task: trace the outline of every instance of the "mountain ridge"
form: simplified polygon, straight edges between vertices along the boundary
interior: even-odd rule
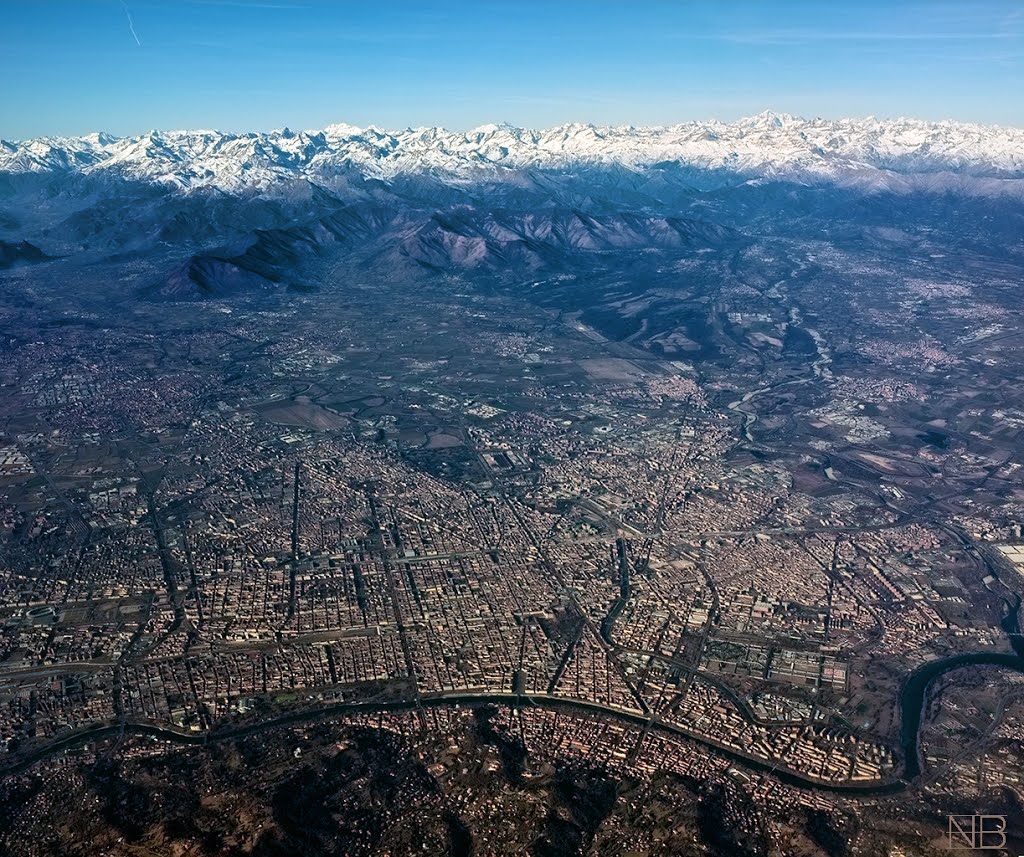
[[[747,179],[778,177],[841,182],[891,182],[907,176],[944,174],[987,180],[1024,180],[1024,129],[908,119],[805,119],[785,114],[767,112],[731,123],[716,120],[649,127],[568,123],[540,131],[508,125],[485,125],[463,132],[434,127],[393,131],[336,124],[317,131],[226,132],[212,131],[154,131],[122,139],[99,132],[79,137],[47,137],[21,142],[0,141],[0,173],[11,177],[32,174],[76,174],[150,183],[181,193],[211,188],[229,193],[282,192],[304,182],[328,186],[347,177],[388,181],[405,176],[428,176],[452,185],[509,179],[525,171],[619,166],[637,171],[668,164],[705,171],[717,171]]]

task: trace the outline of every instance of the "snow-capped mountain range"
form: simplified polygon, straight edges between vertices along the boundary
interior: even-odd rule
[[[1024,179],[1024,129],[902,119],[803,119],[784,114],[767,113],[734,122],[694,122],[664,127],[601,127],[573,123],[542,131],[492,124],[461,133],[434,127],[392,131],[338,124],[311,132],[225,133],[213,131],[170,131],[120,138],[101,133],[78,137],[51,137],[19,142],[0,141],[0,174],[80,174],[154,183],[174,192],[214,189],[232,193],[273,191],[299,180],[329,186],[349,175],[385,180],[407,175],[427,175],[452,184],[509,179],[527,170],[565,170],[583,166],[641,169],[667,163],[698,170],[721,171],[746,178],[769,177],[868,182],[880,177],[950,174],[1000,181]]]

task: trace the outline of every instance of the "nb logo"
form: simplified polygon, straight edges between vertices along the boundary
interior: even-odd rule
[[[948,847],[952,850],[996,850],[1004,848],[1007,844],[1005,815],[950,815],[949,819],[948,834]]]

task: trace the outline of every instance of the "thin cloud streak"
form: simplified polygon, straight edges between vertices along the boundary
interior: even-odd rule
[[[131,34],[139,47],[143,46],[135,30],[132,16],[130,11],[124,0],[121,0],[121,4],[127,17]]]
[[[746,44],[786,45],[821,42],[902,42],[1004,40],[1018,38],[1016,33],[1006,31],[984,32],[962,32],[958,33],[944,32],[849,32],[792,30],[739,33],[721,33],[718,37],[725,41]]]

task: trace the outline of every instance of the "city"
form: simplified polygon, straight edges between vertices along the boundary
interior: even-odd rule
[[[417,747],[443,718],[456,733],[488,706],[497,731],[534,758],[571,759],[644,778],[666,771],[742,790],[760,805],[831,807],[861,793],[878,796],[907,787],[907,745],[900,732],[901,686],[918,665],[968,652],[1011,653],[1010,639],[998,629],[1019,583],[1013,493],[1020,466],[1000,438],[1015,420],[1013,408],[976,408],[974,431],[904,452],[905,422],[919,419],[940,379],[838,375],[834,365],[852,349],[821,321],[813,339],[822,358],[799,399],[787,391],[793,361],[777,341],[792,325],[777,298],[723,298],[722,352],[754,342],[776,365],[741,397],[736,363],[724,356],[701,370],[613,341],[572,313],[511,307],[503,294],[464,294],[454,303],[420,283],[397,303],[380,304],[369,287],[342,313],[317,296],[270,315],[259,305],[154,305],[115,329],[91,323],[88,304],[60,325],[60,339],[22,327],[4,364],[4,620],[0,732],[10,773],[32,760],[53,771],[121,743],[136,756],[167,752],[144,735],[206,743],[275,724],[372,723]],[[921,739],[926,795],[987,753],[1004,754],[1024,724],[1020,675],[988,668],[987,699],[931,715]],[[1015,757],[985,768],[986,785],[1023,793]],[[969,359],[981,362],[1009,347],[1005,337],[983,328]],[[179,311],[189,325],[167,338],[145,332],[157,312],[165,324]],[[938,344],[933,353],[888,349],[885,361],[944,360]],[[973,754],[962,749],[965,731],[979,736]],[[824,406],[814,383],[836,390]],[[743,410],[711,404],[744,398]]]

